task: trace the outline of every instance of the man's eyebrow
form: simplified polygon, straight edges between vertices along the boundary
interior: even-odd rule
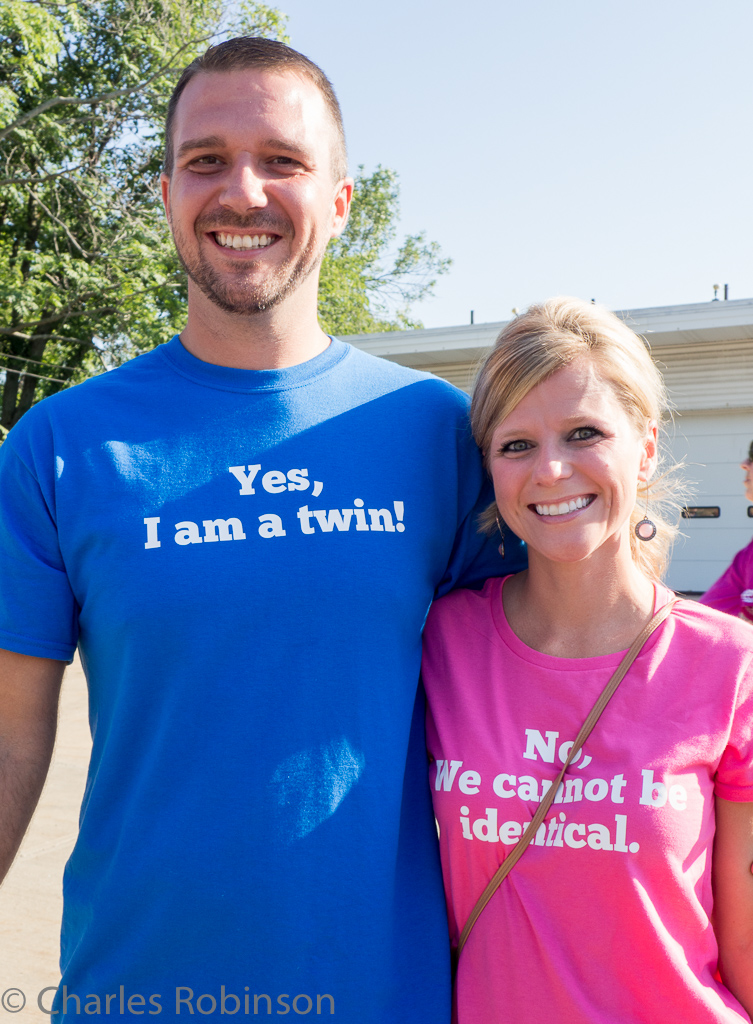
[[[307,152],[305,145],[295,140],[289,140],[274,138],[269,138],[261,145],[264,149],[277,150],[292,154],[305,155]]]
[[[188,152],[199,149],[214,148],[224,148],[226,144],[226,140],[222,137],[217,135],[211,135],[187,140],[180,145],[177,152],[177,156],[181,156]]]
[[[210,135],[184,141],[179,147],[176,154],[178,158],[189,152],[202,149],[223,149],[227,144],[226,139],[218,135]],[[261,143],[262,148],[269,150],[274,150],[301,156],[307,155],[307,149],[303,143],[277,138],[270,138]]]

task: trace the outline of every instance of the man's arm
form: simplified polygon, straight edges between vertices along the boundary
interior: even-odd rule
[[[55,738],[59,694],[65,663],[61,661],[23,655],[0,649],[0,882],[4,878],[16,854],[34,811],[46,778]]]
[[[719,947],[719,965],[723,981],[749,1014],[753,1018],[753,877],[751,873],[753,861],[753,802],[733,802],[716,797],[716,832],[713,855],[714,927]]]

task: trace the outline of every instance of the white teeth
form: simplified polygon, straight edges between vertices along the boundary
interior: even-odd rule
[[[536,513],[543,516],[553,516],[562,515],[588,506],[591,500],[587,497],[580,497],[552,505],[542,504],[535,504]]]
[[[223,232],[216,232],[215,236],[219,245],[237,250],[265,247],[274,241],[274,237],[265,235],[233,235]]]

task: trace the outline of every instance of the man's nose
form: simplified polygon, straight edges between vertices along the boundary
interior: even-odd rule
[[[230,170],[225,179],[219,201],[221,205],[240,213],[244,213],[250,209],[254,209],[266,206],[267,202],[264,179],[259,174],[250,158],[242,158],[237,161]]]

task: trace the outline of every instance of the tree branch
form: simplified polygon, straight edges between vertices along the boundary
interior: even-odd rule
[[[29,188],[29,193],[52,220],[56,222],[63,230],[71,242],[79,251],[85,257],[92,257],[100,254],[87,251],[80,244],[64,222],[57,217],[34,191],[33,189]]]
[[[0,178],[0,186],[4,186],[17,184],[26,185],[37,184],[41,183],[70,174],[86,166],[89,161],[85,161],[75,166],[41,176],[33,177],[20,177]]]
[[[166,74],[182,52],[198,43],[209,41],[213,37],[210,35],[190,40],[182,45],[172,56],[168,62],[142,82],[129,88],[111,91],[92,98],[64,97],[52,97],[32,110],[28,112],[14,122],[0,130],[0,141],[4,140],[7,136],[27,122],[58,105],[94,105],[122,98],[142,91],[154,81]]]
[[[116,306],[107,306],[89,310],[83,309],[65,312],[54,316],[46,317],[34,322],[41,327],[46,324],[57,323],[62,321],[79,317],[90,317],[98,314],[111,315],[118,311]],[[25,327],[32,326],[30,322],[20,324],[15,327],[0,327],[0,335],[13,335],[18,333],[17,327]],[[119,285],[110,287],[121,287]]]
[[[31,363],[38,365],[75,371],[77,367],[69,366],[65,364],[56,364],[50,361],[33,359],[27,356],[22,356],[0,351],[0,359],[8,360],[8,359]],[[19,336],[28,339],[47,339],[48,342],[61,341],[75,341],[82,345],[87,345],[94,348],[93,343],[85,342],[78,342],[78,339],[68,338],[57,335],[30,335],[26,336]]]

